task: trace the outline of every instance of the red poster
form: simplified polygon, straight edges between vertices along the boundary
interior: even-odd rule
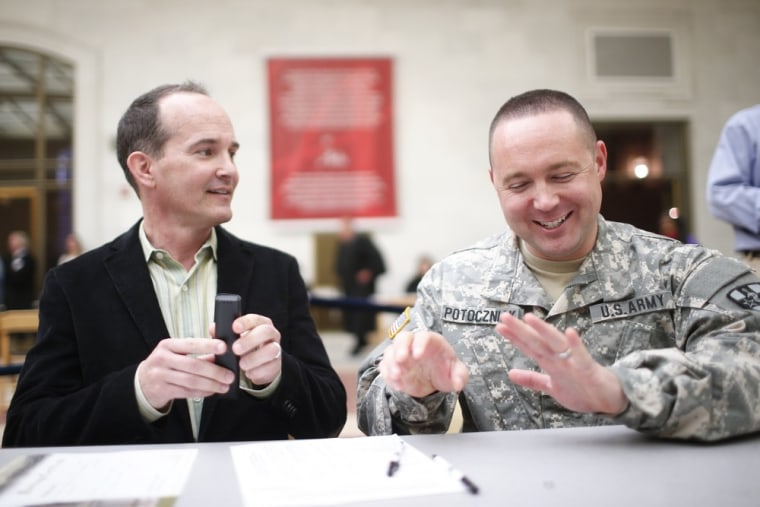
[[[271,218],[276,219],[333,218],[348,215],[356,217],[396,217],[393,153],[392,108],[392,68],[390,58],[273,58],[268,60],[271,146]]]

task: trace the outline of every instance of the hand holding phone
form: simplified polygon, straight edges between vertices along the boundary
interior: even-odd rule
[[[215,361],[218,364],[232,371],[235,375],[235,379],[227,393],[219,395],[222,397],[232,399],[236,398],[239,390],[239,365],[238,358],[232,351],[232,344],[238,337],[232,329],[232,322],[241,315],[241,297],[236,294],[217,294],[215,301],[215,306],[214,317],[216,338],[226,341],[227,349],[225,353],[216,356]]]

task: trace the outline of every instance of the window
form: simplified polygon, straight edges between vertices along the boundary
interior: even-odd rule
[[[63,248],[65,236],[72,231],[72,121],[74,93],[74,70],[71,64],[52,56],[20,48],[0,46],[0,218],[0,252],[7,254],[6,237],[11,230],[22,229],[30,234],[33,252],[38,261],[37,284],[41,283],[42,273],[55,263]]]

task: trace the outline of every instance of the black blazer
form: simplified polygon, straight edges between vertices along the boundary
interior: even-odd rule
[[[51,270],[46,276],[40,303],[40,318],[37,342],[29,351],[8,411],[2,446],[37,446],[192,442],[193,438],[186,400],[175,400],[169,414],[153,423],[146,423],[139,413],[133,384],[136,367],[168,333],[148,271],[135,226],[115,240]],[[346,391],[331,365],[310,313],[307,293],[295,259],[284,252],[243,241],[217,226],[218,292],[241,294],[244,313],[256,313],[269,317],[282,336],[282,379],[273,396],[263,401],[243,392],[235,402],[213,396],[205,399],[199,429],[198,441],[235,441],[336,436],[346,421]]]

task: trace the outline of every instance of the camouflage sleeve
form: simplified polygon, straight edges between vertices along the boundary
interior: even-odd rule
[[[443,433],[447,431],[456,401],[456,393],[435,393],[423,398],[415,398],[390,388],[385,383],[377,368],[378,364],[382,358],[382,351],[390,344],[390,340],[385,340],[359,368],[357,394],[357,420],[359,429],[368,435]]]
[[[730,258],[712,258],[696,267],[674,291],[678,302],[674,318],[676,339],[675,348],[638,351],[624,357],[611,367],[620,380],[630,402],[629,407],[614,420],[640,431],[663,437],[712,441],[760,430],[760,281],[742,264]]]
[[[423,398],[415,398],[387,386],[376,367],[382,359],[384,351],[392,341],[388,339],[373,351],[359,369],[357,393],[357,421],[360,430],[368,435],[445,433],[450,423],[456,403],[456,393],[435,393]],[[431,282],[432,275],[438,272],[438,267],[433,267],[424,277],[418,288],[417,301],[411,311],[404,331],[437,330],[438,326],[436,322],[436,285]]]

